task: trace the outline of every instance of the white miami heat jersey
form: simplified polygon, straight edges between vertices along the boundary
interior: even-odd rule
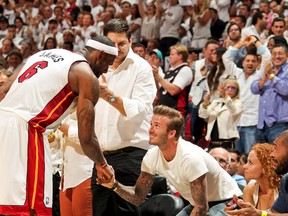
[[[20,72],[16,80],[15,80],[7,94],[0,104],[0,109],[13,112],[28,122],[32,119],[38,116],[37,122],[44,120],[49,117],[51,120],[45,122],[44,128],[57,120],[63,113],[63,108],[67,114],[71,111],[66,109],[72,102],[73,94],[68,83],[68,73],[72,64],[77,61],[86,61],[86,59],[80,55],[71,52],[63,49],[52,49],[50,50],[44,50],[37,53],[30,57]]]
[[[0,103],[0,135],[1,139],[0,152],[0,173],[3,174],[0,186],[0,214],[30,216],[30,209],[34,209],[38,216],[48,216],[52,215],[52,168],[49,145],[47,137],[42,135],[47,128],[55,129],[61,120],[70,113],[70,110],[74,107],[77,96],[72,90],[68,82],[68,76],[69,70],[72,64],[77,61],[86,61],[84,57],[62,49],[52,49],[38,52],[29,58],[16,79],[5,97]]]

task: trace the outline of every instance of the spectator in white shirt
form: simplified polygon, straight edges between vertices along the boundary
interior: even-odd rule
[[[250,87],[253,81],[257,79],[263,75],[264,69],[264,65],[266,61],[271,59],[271,55],[267,47],[262,45],[258,40],[258,39],[252,36],[243,39],[239,42],[233,47],[229,47],[228,51],[223,55],[223,60],[227,73],[233,76],[236,76],[241,90],[240,93],[240,99],[243,104],[243,112],[240,118],[238,125],[238,129],[240,138],[235,144],[235,148],[241,153],[249,153],[251,148],[255,143],[255,137],[257,128],[259,103],[259,95],[255,95],[251,93]],[[261,70],[257,70],[258,62],[256,53],[248,53],[245,57],[243,61],[243,69],[237,67],[234,62],[235,53],[237,54],[238,49],[241,47],[250,44],[255,44],[257,48],[257,53],[262,56],[262,63],[260,69]]]
[[[266,29],[268,21],[267,16],[267,14],[263,12],[257,12],[253,15],[252,20],[252,25],[248,27],[243,29],[241,34],[241,38],[245,38],[247,36],[254,35],[260,39],[264,39],[265,41],[266,37],[264,31]]]

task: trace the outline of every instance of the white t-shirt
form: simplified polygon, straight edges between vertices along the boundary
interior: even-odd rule
[[[235,193],[239,197],[242,193],[234,179],[223,169],[220,166],[212,156],[201,148],[193,144],[182,139],[179,139],[176,156],[171,162],[167,162],[158,147],[155,147],[149,150],[144,157],[142,162],[141,171],[154,175],[158,173],[166,177],[166,178],[177,190],[185,199],[189,201],[191,205],[194,205],[194,201],[191,194],[190,183],[206,173],[208,201],[219,201],[232,198]]]
[[[192,83],[193,78],[193,74],[191,68],[187,66],[188,67],[183,67],[180,69],[173,82],[173,84],[177,86],[183,90],[184,88]],[[179,67],[183,65],[183,64],[187,65],[187,63],[183,63],[174,68],[172,67],[168,70],[174,70]]]

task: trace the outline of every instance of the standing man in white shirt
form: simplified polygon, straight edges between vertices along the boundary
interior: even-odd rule
[[[126,21],[119,19],[113,19],[104,26],[104,35],[111,39],[118,49],[118,55],[113,63],[109,68],[107,74],[100,79],[100,99],[96,107],[95,121],[100,123],[94,126],[99,142],[107,162],[113,166],[116,178],[122,183],[130,186],[135,185],[137,179],[140,172],[141,162],[145,154],[149,147],[149,136],[148,131],[152,114],[152,104],[156,94],[156,88],[151,67],[148,62],[132,51],[131,46],[131,31]],[[97,176],[96,170],[93,168],[92,181],[93,205],[93,215],[98,216],[139,215],[138,208],[116,195],[113,191],[95,183]]]
[[[255,138],[256,134],[258,118],[259,102],[259,95],[255,95],[251,93],[250,87],[253,81],[257,79],[263,75],[265,65],[266,61],[271,60],[271,55],[267,47],[262,45],[256,37],[251,36],[243,39],[235,45],[227,50],[223,56],[223,62],[225,66],[226,72],[233,76],[236,76],[240,87],[240,99],[243,104],[243,112],[241,115],[238,125],[238,131],[241,138],[235,142],[235,148],[241,153],[249,153],[251,148],[256,142]],[[248,53],[244,58],[242,65],[243,65],[243,69],[237,67],[235,63],[234,64],[234,59],[237,54],[239,49],[243,46],[249,44],[254,44],[257,48],[257,53]],[[257,62],[257,54],[262,55],[262,61],[261,66],[259,70],[257,70],[258,63]]]
[[[241,34],[241,38],[245,38],[247,36],[254,35],[259,38],[263,39],[267,39],[266,38],[264,31],[266,29],[268,21],[268,18],[266,13],[259,11],[254,14],[252,18],[252,25],[243,29]]]

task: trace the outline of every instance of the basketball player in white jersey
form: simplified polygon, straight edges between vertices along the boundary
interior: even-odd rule
[[[61,122],[77,104],[78,126],[80,143],[85,154],[97,164],[96,169],[100,174],[98,182],[107,182],[112,177],[112,173],[104,158],[94,131],[94,107],[99,97],[99,84],[97,79],[103,72],[107,72],[108,66],[112,64],[118,52],[113,43],[104,36],[98,36],[87,41],[85,48],[77,54],[61,49],[43,50],[31,56],[27,61],[18,74],[14,74],[13,78],[5,83],[0,89],[0,129],[1,142],[0,147],[0,171],[1,175],[0,188],[0,214],[28,216],[32,215],[45,216],[52,215],[52,168],[49,147],[46,134],[49,134],[59,126]]]

